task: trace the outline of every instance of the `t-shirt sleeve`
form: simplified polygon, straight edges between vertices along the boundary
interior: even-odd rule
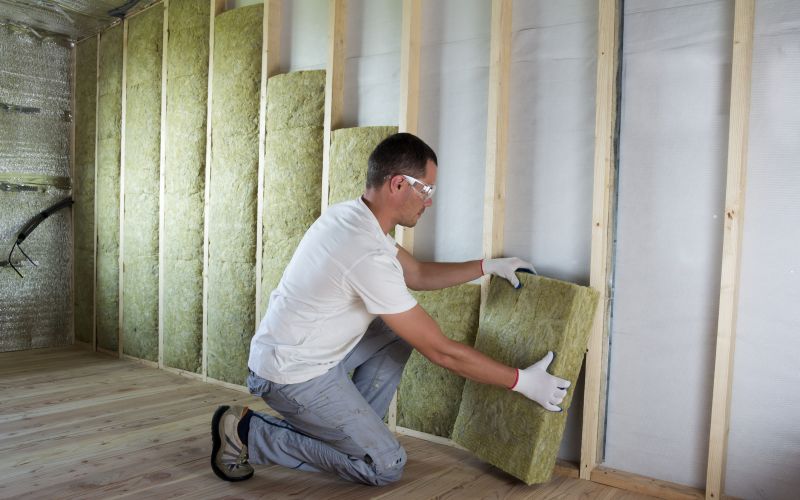
[[[416,306],[417,302],[407,289],[404,278],[402,268],[396,258],[383,254],[378,253],[368,255],[359,261],[346,275],[346,279],[354,291],[363,301],[368,312],[375,315],[386,314],[394,314],[407,311]]]

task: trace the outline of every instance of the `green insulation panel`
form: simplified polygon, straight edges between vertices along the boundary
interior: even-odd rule
[[[101,34],[100,43],[98,85],[96,207],[97,245],[96,276],[96,326],[98,347],[114,351],[118,350],[119,312],[119,268],[120,170],[122,83],[123,30],[121,24]]]
[[[443,437],[450,438],[460,405],[465,379],[443,368],[433,364],[415,350],[406,365],[398,391],[397,425],[407,428]],[[418,302],[439,325],[445,335],[449,338],[470,346],[474,345],[478,327],[480,303],[480,286],[467,284],[436,291],[412,292]]]
[[[74,265],[75,339],[80,342],[93,343],[94,313],[94,235],[95,145],[97,90],[97,37],[90,37],[76,45],[75,96],[75,158],[73,183],[74,251]]]
[[[290,128],[322,127],[324,122],[324,94],[326,74],[324,70],[315,70],[311,71],[300,71],[273,76],[268,81],[267,110],[267,133]]]
[[[330,156],[329,205],[357,198],[364,192],[369,156],[377,145],[385,138],[398,132],[398,126],[371,126],[340,129],[332,132]]]
[[[269,79],[267,99],[267,130],[265,150],[265,163],[261,300],[259,311],[265,311],[271,293],[277,286],[285,268],[304,233],[320,214],[325,71],[303,71],[276,76]]]
[[[124,268],[122,290],[122,324],[123,352],[128,355],[152,361],[158,361],[159,231],[160,148],[163,29],[163,5],[157,5],[128,20],[126,91],[126,141],[124,179],[123,262]]]
[[[203,270],[204,205],[206,153],[207,99],[210,13],[210,3],[193,0],[170,0],[169,5],[169,38],[167,48],[167,86],[164,181],[164,239],[161,243],[164,266],[162,273],[164,292],[161,316],[163,335],[163,360],[165,365],[197,373],[202,370]]]
[[[527,368],[553,350],[555,357],[547,372],[573,382],[561,406],[564,411],[557,413],[550,412],[518,393],[501,388],[467,381],[465,385],[461,405],[453,434],[453,440],[473,452],[480,458],[530,484],[548,482],[554,468],[575,385],[585,353],[599,294],[593,289],[538,276],[518,274],[523,287],[517,291],[504,279],[492,278],[487,301],[482,312],[475,348],[493,358],[512,367]]]
[[[246,378],[249,343],[255,329],[255,314],[257,199],[259,135],[258,127],[261,66],[263,5],[254,5],[228,11],[215,18],[215,32],[212,104],[212,159],[209,191],[208,242],[209,248],[207,302],[207,373],[209,377],[231,383],[244,384]]]

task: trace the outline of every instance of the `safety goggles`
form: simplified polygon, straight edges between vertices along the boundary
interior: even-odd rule
[[[413,177],[403,174],[401,174],[409,183],[412,187],[416,193],[420,195],[423,201],[426,201],[431,198],[434,194],[436,190],[436,186],[427,184]],[[420,187],[418,190],[416,187],[418,184]]]

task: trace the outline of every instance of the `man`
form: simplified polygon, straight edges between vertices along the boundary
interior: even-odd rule
[[[407,289],[434,290],[468,282],[486,274],[499,275],[519,287],[515,272],[519,267],[533,271],[532,265],[516,258],[450,263],[419,262],[387,235],[397,224],[412,228],[432,202],[437,174],[437,158],[432,149],[414,135],[402,133],[391,136],[379,144],[369,158],[365,194],[359,199],[331,206],[307,231],[271,297],[266,314],[250,344],[248,389],[283,416],[283,420],[238,407],[220,406],[212,418],[212,469],[220,478],[234,482],[253,476],[252,464],[276,464],[305,471],[328,471],[348,480],[381,486],[399,480],[407,457],[404,450],[383,421],[409,355],[414,348],[434,363],[474,381],[509,388],[556,412],[570,383],[546,373],[553,353],[523,371],[509,367],[443,335],[435,321],[419,306]]]

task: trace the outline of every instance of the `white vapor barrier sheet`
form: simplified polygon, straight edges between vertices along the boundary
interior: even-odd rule
[[[397,125],[399,114],[400,68],[400,49],[402,10],[402,0],[349,0],[347,9],[347,31],[345,47],[346,56],[342,121],[343,127]]]
[[[63,41],[47,37],[43,38],[28,30],[0,24],[0,147],[0,173],[8,175],[69,177],[68,153],[70,121],[69,111],[70,81],[69,76],[70,48]],[[11,255],[11,261],[25,278],[20,278],[9,265],[0,266],[0,352],[68,344],[71,340],[71,227],[69,210],[65,208],[43,221],[20,245],[38,267],[31,264],[17,248]],[[42,186],[42,189],[14,189],[0,192],[0,261],[6,261],[20,231],[30,219],[70,194],[68,190]]]
[[[733,2],[704,0],[659,2],[627,0],[624,11],[623,66],[616,261],[610,355],[606,448],[606,466],[650,477],[697,487],[705,485],[719,290],[727,144],[733,13]]]
[[[280,48],[281,56],[281,63],[280,72],[285,72],[326,68],[328,49],[328,20],[329,4],[328,0],[294,0],[282,2],[282,24]]]
[[[420,68],[420,91],[419,136],[436,151],[439,162],[436,197],[416,226],[414,254],[425,260],[458,261],[481,258],[482,254],[482,231],[490,35],[491,3],[481,0],[444,0],[435,2],[422,2],[422,42]]]
[[[540,0],[514,3],[512,27],[512,53],[507,177],[504,240],[505,255],[520,257],[533,262],[538,272],[546,276],[586,285],[589,281],[595,114],[597,23],[597,2],[592,0],[574,0],[555,2]],[[573,406],[570,410],[559,458],[579,462],[583,381],[574,390]]]
[[[763,1],[756,2],[749,146],[744,216],[741,277],[736,339],[725,494],[743,498],[794,499],[800,488],[800,335],[800,228],[800,93],[800,3],[793,0]]]

